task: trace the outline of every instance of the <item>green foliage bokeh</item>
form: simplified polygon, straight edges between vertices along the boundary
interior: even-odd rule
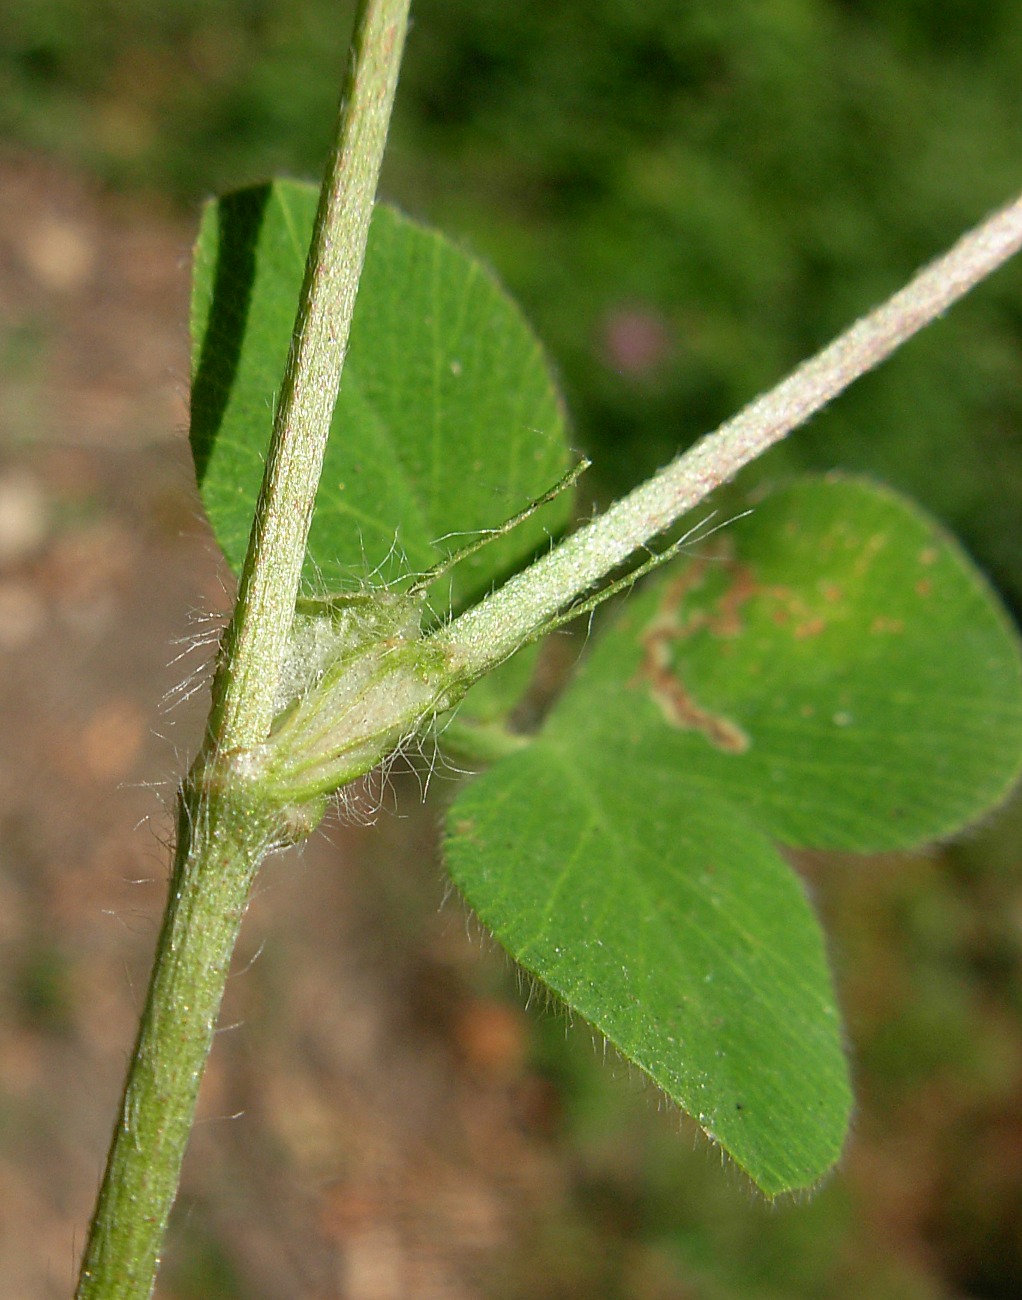
[[[496,0],[418,0],[383,191],[414,214],[457,233],[495,264],[560,365],[581,440],[593,454],[602,494],[636,481],[818,346],[1020,185],[1022,83],[1017,74],[1022,12],[1013,0],[866,3],[812,0],[628,4],[622,0],[507,7]],[[228,0],[212,8],[198,0],[12,2],[0,31],[0,120],[5,136],[68,151],[119,182],[171,189],[187,201],[274,174],[317,176],[328,140],[352,6],[332,0]],[[1022,477],[1022,271],[1014,266],[825,414],[757,471],[778,478],[793,467],[866,471],[914,495],[957,531],[1017,607],[1022,600],[1017,483]]]

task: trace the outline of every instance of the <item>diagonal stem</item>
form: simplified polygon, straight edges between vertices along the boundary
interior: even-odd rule
[[[910,283],[781,381],[640,486],[435,636],[453,647],[457,662],[469,673],[483,674],[541,631],[559,614],[638,551],[648,545],[739,470],[807,420],[862,375],[877,366],[910,337],[933,320],[1022,247],[1022,196],[962,237],[949,251],[920,271]]]

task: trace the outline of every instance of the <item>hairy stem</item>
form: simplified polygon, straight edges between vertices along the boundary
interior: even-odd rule
[[[273,810],[246,784],[237,755],[264,740],[272,720],[276,688],[294,611],[309,526],[343,362],[407,24],[409,0],[361,0],[335,142],[324,184],[290,354],[277,408],[268,460],[233,618],[222,646],[205,746],[181,793],[175,862],[147,999],[83,1259],[77,1295],[82,1300],[143,1300],[152,1294],[161,1248],[237,936],[255,872],[267,849],[285,834]]]
[[[455,662],[471,673],[485,673],[536,634],[637,551],[651,543],[716,488],[729,480],[743,467],[811,417],[859,377],[873,368],[1022,247],[1022,196],[961,238],[946,254],[926,267],[904,288],[788,376],[631,493],[435,636],[454,648]]]
[[[337,145],[331,156],[321,192],[291,346],[277,405],[269,456],[240,582],[237,604],[224,643],[220,670],[214,683],[211,727],[216,745],[227,750],[261,742],[272,721],[278,678],[294,611],[323,458],[337,396],[406,30],[409,0],[362,0],[351,49],[351,64],[342,96]]]
[[[177,847],[167,909],[157,944],[153,972],[104,1179],[83,1260],[77,1296],[110,1300],[138,1300],[151,1295],[167,1218],[176,1195],[181,1163],[190,1130],[205,1061],[211,1043],[232,955],[254,874],[273,830],[264,812],[193,784],[179,806]]]

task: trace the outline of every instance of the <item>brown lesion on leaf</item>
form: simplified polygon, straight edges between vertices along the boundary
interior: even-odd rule
[[[804,619],[794,627],[793,634],[796,640],[803,640],[821,635],[826,628],[826,621],[820,616],[816,615]]]
[[[938,562],[940,551],[936,546],[928,545],[920,549],[917,559],[920,567],[924,569],[932,568]],[[934,590],[934,582],[930,576],[920,576],[915,585],[915,590],[918,596],[925,599],[931,596]]]
[[[880,615],[876,615],[872,621],[870,627],[871,634],[876,635],[892,634],[896,635],[905,632],[904,619]]]
[[[721,638],[737,636],[742,626],[741,610],[744,604],[761,590],[752,573],[747,567],[729,561],[731,581],[712,609],[695,610],[686,615],[683,610],[685,596],[702,585],[711,558],[695,560],[682,575],[667,586],[656,615],[639,638],[644,656],[632,685],[646,685],[669,725],[682,729],[700,731],[712,745],[726,753],[741,754],[748,750],[751,742],[747,734],[733,721],[702,706],[683,683],[672,663],[674,644],[704,629]]]

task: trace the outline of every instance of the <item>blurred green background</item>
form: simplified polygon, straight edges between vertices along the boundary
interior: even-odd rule
[[[382,192],[410,211],[456,234],[493,264],[526,308],[562,372],[580,443],[595,455],[604,491],[638,480],[822,343],[1019,186],[1022,145],[1022,9],[1010,0],[859,0],[648,1],[566,0],[512,7],[494,0],[422,0],[416,6]],[[6,1],[0,35],[0,131],[84,163],[112,183],[170,194],[183,204],[271,174],[319,176],[345,52],[351,6],[332,0],[168,0]],[[1022,480],[1022,270],[1015,265],[773,456],[759,472],[779,476],[795,465],[863,469],[914,493],[960,533],[1011,599],[1022,600],[1017,484]]]
[[[447,230],[489,261],[523,304],[561,372],[579,446],[594,456],[593,493],[604,498],[630,485],[729,414],[881,298],[978,218],[1022,188],[1022,7],[1014,0],[687,0],[559,0],[512,6],[492,0],[417,0],[382,189],[388,199]],[[557,1089],[556,1138],[570,1185],[561,1208],[486,1296],[1011,1298],[1022,1294],[1022,907],[1017,804],[962,846],[910,861],[804,863],[832,939],[861,1105],[849,1166],[812,1201],[769,1208],[701,1151],[596,1061],[588,1037],[547,1016],[533,1024],[529,1068]],[[105,185],[191,212],[200,198],[274,173],[317,177],[332,122],[352,9],[328,0],[5,0],[0,28],[0,130],[5,138],[87,170]],[[1022,268],[1016,262],[753,469],[749,479],[777,479],[803,467],[862,470],[912,493],[960,535],[1017,612],[1022,605]],[[235,1296],[228,1258],[191,1217],[195,1257],[183,1253],[173,1295]],[[515,991],[499,962],[477,975],[486,997]]]

